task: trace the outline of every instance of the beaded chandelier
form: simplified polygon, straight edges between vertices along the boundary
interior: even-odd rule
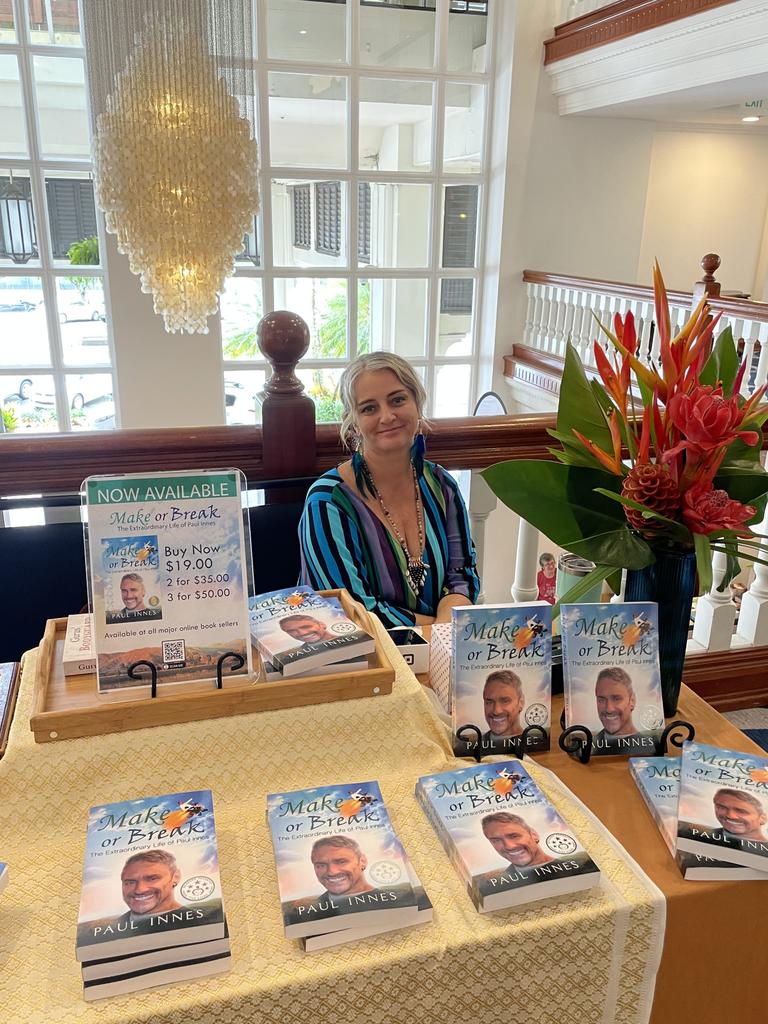
[[[155,312],[163,316],[166,330],[207,333],[207,318],[216,311],[218,296],[258,212],[257,146],[253,136],[254,61],[251,5],[238,0],[123,0],[119,3],[84,0],[84,17],[94,145],[94,178],[97,202],[104,212],[106,229],[117,236],[117,249],[128,256],[131,271],[140,276],[142,291],[152,293]]]

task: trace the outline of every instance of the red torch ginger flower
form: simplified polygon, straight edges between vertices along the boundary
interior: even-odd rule
[[[720,532],[724,530],[731,530],[742,536],[752,535],[745,525],[756,513],[756,508],[729,498],[725,490],[712,488],[711,484],[698,483],[683,494],[682,518],[692,533],[709,534]]]
[[[708,385],[697,385],[688,393],[677,393],[669,400],[668,413],[675,427],[683,434],[684,440],[664,453],[664,461],[669,460],[684,449],[705,453],[730,444],[739,437],[747,445],[757,445],[759,434],[755,431],[741,430],[745,409],[739,408],[737,395],[727,399],[723,397],[722,387],[714,388]]]

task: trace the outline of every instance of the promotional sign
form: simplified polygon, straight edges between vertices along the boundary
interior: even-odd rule
[[[240,471],[229,470],[90,477],[82,484],[87,508],[89,590],[94,616],[94,637],[100,693],[148,684],[150,671],[145,668],[139,679],[131,679],[127,670],[138,661],[150,661],[158,668],[158,682],[181,682],[215,677],[218,659],[228,651],[241,655],[246,663],[239,674],[251,674],[251,651],[248,614],[248,575]]]

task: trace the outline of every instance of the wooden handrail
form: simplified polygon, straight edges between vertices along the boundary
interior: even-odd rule
[[[553,36],[544,42],[545,54],[544,61],[545,65],[606,44],[730,3],[735,0],[618,0],[618,1],[555,27]]]
[[[11,435],[0,438],[0,496],[34,493],[51,494],[76,492],[85,476],[107,473],[129,473],[165,470],[235,466],[243,471],[251,484],[295,476],[295,472],[264,472],[263,433],[261,426],[212,427],[121,430],[58,435]],[[507,458],[548,458],[547,447],[551,443],[545,430],[554,424],[554,416],[537,414],[474,418],[436,419],[428,438],[428,456],[450,469],[482,468]],[[348,457],[340,442],[338,424],[320,424],[315,428],[316,452],[313,471],[318,474],[334,466]]]
[[[636,301],[654,301],[653,287],[649,286],[545,272],[526,269],[523,273],[523,282],[617,296]],[[709,296],[709,305],[714,312],[721,311],[735,317],[749,320],[768,321],[768,303],[754,300],[719,296]],[[686,306],[691,305],[692,292],[668,290],[667,294],[671,303]]]

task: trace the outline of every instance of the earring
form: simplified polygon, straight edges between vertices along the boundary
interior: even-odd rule
[[[422,473],[424,456],[426,449],[426,443],[425,436],[421,429],[421,421],[419,424],[419,433],[416,434],[411,449],[411,460],[414,467],[419,475]]]

